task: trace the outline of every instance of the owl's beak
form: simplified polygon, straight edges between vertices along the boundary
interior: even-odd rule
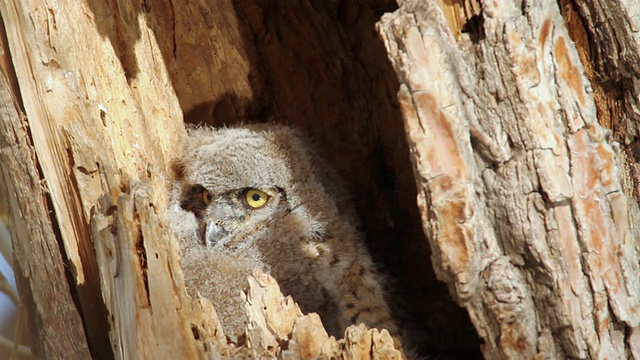
[[[219,245],[225,242],[230,233],[231,227],[229,223],[229,208],[223,204],[215,202],[209,206],[209,214],[206,219],[205,240],[205,247],[211,248]]]
[[[206,226],[204,233],[204,242],[206,247],[210,248],[223,246],[227,246],[239,224],[244,218],[243,214],[236,208],[223,199],[217,199],[209,205],[204,222]]]
[[[205,245],[210,248],[216,245],[222,237],[229,233],[221,226],[215,221],[209,221],[207,224],[205,234]]]

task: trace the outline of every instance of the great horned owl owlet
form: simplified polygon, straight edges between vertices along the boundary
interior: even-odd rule
[[[347,325],[361,323],[373,327],[386,328],[393,333],[397,330],[391,318],[389,308],[385,300],[378,275],[358,232],[352,204],[333,173],[303,139],[288,127],[277,125],[250,125],[244,127],[219,129],[205,128],[192,129],[185,143],[182,160],[178,162],[169,215],[172,228],[180,240],[182,265],[188,290],[192,295],[199,292],[213,302],[227,335],[234,338],[243,332],[245,319],[240,292],[247,284],[246,278],[255,267],[269,273],[279,282],[284,293],[292,296],[305,312],[318,312],[329,333],[340,337]]]

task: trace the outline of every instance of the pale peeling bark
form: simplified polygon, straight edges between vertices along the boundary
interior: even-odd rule
[[[485,340],[484,358],[608,358],[613,359],[640,358],[637,342],[640,319],[638,232],[633,223],[638,223],[638,205],[622,192],[621,164],[617,149],[598,120],[591,87],[556,2],[552,1],[523,2],[521,9],[510,1],[482,2],[481,34],[464,35],[456,39],[436,1],[403,1],[399,10],[383,17],[378,26],[401,84],[399,94],[419,192],[418,202],[433,253],[434,268],[460,305],[466,308],[480,336]],[[477,36],[475,44],[469,37]]]
[[[634,1],[562,1],[562,11],[572,36],[577,45],[580,58],[585,68],[585,72],[593,87],[593,94],[598,112],[598,120],[600,124],[612,130],[613,138],[620,142],[623,158],[624,183],[623,188],[628,195],[636,199],[640,199],[640,144],[639,140],[640,114],[640,106],[638,94],[638,80],[640,76],[640,6]]]
[[[389,250],[410,289],[402,289],[429,320],[419,325],[428,328],[442,306],[422,301],[439,298],[425,268],[423,232],[413,230],[419,210],[433,253],[434,269],[469,315],[483,341],[485,358],[640,358],[638,235],[633,224],[638,222],[637,204],[627,196],[638,197],[636,142],[637,4],[619,1],[557,4],[552,1],[513,3],[501,0],[491,2],[405,1],[397,12],[384,17],[379,27],[400,83],[399,102],[405,118],[401,124],[395,102],[393,76],[371,26],[374,13],[370,8],[340,3],[229,1],[176,2],[164,1],[22,1],[0,2],[8,43],[2,65],[0,137],[2,168],[13,231],[21,293],[31,309],[39,356],[54,358],[112,358],[254,358],[259,356],[290,358],[398,358],[402,355],[387,332],[352,326],[340,342],[327,335],[316,315],[303,316],[291,299],[283,297],[274,281],[260,273],[249,279],[246,301],[249,323],[243,344],[228,344],[209,301],[186,297],[175,243],[164,222],[169,167],[185,134],[181,111],[189,111],[188,120],[218,125],[274,117],[310,132],[353,189],[365,227],[375,244]],[[597,57],[572,41],[580,36],[569,15],[580,14],[584,38],[607,42]],[[623,141],[626,164],[604,128],[606,111],[615,139]],[[412,161],[419,202],[415,204],[408,154]],[[623,89],[612,98],[611,87]]]
[[[157,51],[152,33],[140,38],[136,54],[141,71],[135,79],[127,79],[123,74],[113,48],[100,34],[80,2],[69,2],[54,8],[36,1],[1,2],[0,9],[7,31],[7,37],[20,94],[21,103],[15,105],[24,109],[34,150],[33,166],[41,168],[42,186],[50,200],[53,226],[59,231],[58,241],[62,247],[73,293],[77,293],[78,303],[69,302],[68,306],[77,306],[86,324],[85,330],[94,356],[108,357],[111,350],[104,335],[109,326],[98,279],[98,269],[89,224],[93,207],[104,193],[116,197],[128,185],[127,179],[146,178],[149,167],[165,171],[184,131],[180,121],[181,113],[161,62],[153,58]],[[35,260],[36,265],[30,267],[27,261],[17,261],[22,281],[46,273],[47,263]],[[45,319],[39,331],[51,325],[42,304],[36,303],[33,310],[42,312],[39,316]],[[166,183],[161,179],[155,182],[156,189],[163,189]],[[37,286],[32,286],[31,293],[40,291]],[[17,242],[30,241],[21,237]]]
[[[184,286],[180,274],[176,244],[171,239],[168,228],[164,227],[155,205],[158,201],[141,183],[129,194],[121,194],[114,205],[109,195],[103,198],[92,219],[92,229],[100,271],[103,297],[111,320],[110,340],[116,359],[149,358],[194,358],[205,349],[193,346],[194,338],[191,327],[200,324],[204,329],[198,331],[202,339],[225,343],[220,336],[219,325],[213,313],[193,311],[191,302],[183,290]]]
[[[41,324],[37,334],[41,340],[32,344],[38,352],[47,354],[53,358],[61,358],[70,353],[77,353],[79,357],[89,357],[89,352],[80,315],[74,305],[65,276],[62,258],[49,216],[45,200],[45,188],[36,165],[32,160],[35,156],[34,150],[28,138],[28,128],[16,106],[16,99],[10,90],[7,78],[3,72],[0,77],[0,168],[6,196],[2,200],[10,210],[8,219],[12,225],[11,229],[14,257],[21,260],[15,272],[24,279],[18,283],[22,298],[31,310],[29,314],[31,322]]]

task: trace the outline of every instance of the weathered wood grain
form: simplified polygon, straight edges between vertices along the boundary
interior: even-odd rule
[[[0,169],[5,196],[3,200],[8,206],[8,219],[12,225],[11,229],[14,257],[20,261],[14,261],[14,268],[21,297],[29,307],[30,323],[39,324],[34,334],[40,340],[33,343],[35,350],[41,354],[47,354],[52,358],[63,358],[68,354],[76,354],[80,358],[89,358],[89,351],[81,317],[74,303],[66,278],[64,265],[47,204],[47,189],[35,160],[35,152],[29,136],[27,123],[17,107],[16,99],[12,93],[5,73],[0,75]]]
[[[41,291],[42,283],[31,281],[22,293],[39,319],[31,322],[36,339],[55,331],[36,352],[43,358],[237,358],[271,354],[299,358],[301,353],[349,357],[353,354],[379,353],[383,358],[401,358],[389,333],[355,327],[341,343],[328,337],[317,317],[305,317],[297,310],[284,317],[278,301],[283,298],[273,280],[254,281],[246,299],[253,322],[248,325],[247,346],[229,344],[220,329],[213,307],[203,299],[190,300],[184,291],[175,241],[163,222],[171,161],[176,157],[185,133],[181,106],[188,110],[200,101],[233,97],[246,99],[235,104],[242,108],[253,91],[246,52],[239,35],[241,30],[235,22],[233,3],[185,4],[173,13],[157,2],[140,3],[64,1],[56,4],[33,0],[0,3],[0,13],[8,31],[5,49],[13,61],[3,71],[17,86],[6,85],[3,105],[17,113],[24,110],[20,142],[21,156],[27,156],[41,173],[39,207],[49,206],[50,218],[41,213],[23,220],[36,229],[49,219],[48,246],[54,246],[58,254],[43,262],[41,253],[16,251],[17,260],[30,271],[25,278],[55,277],[56,300],[42,305],[50,299],[31,295]],[[9,206],[14,215],[34,198],[19,188]],[[2,167],[10,178],[14,167]],[[211,43],[202,48],[202,39],[216,40]],[[290,309],[297,309],[292,300],[286,301]],[[267,339],[280,340],[266,347]],[[318,347],[316,334],[324,335]],[[293,348],[285,347],[290,338]]]
[[[404,280],[402,289],[437,343],[464,332],[464,325],[444,327],[427,323],[437,318],[439,293],[423,256],[429,253],[423,235],[428,237],[435,274],[446,283],[454,300],[467,311],[483,344],[485,358],[639,358],[640,293],[638,184],[637,103],[639,5],[629,1],[493,2],[461,1],[398,1],[400,9],[384,16],[378,27],[393,67],[388,66],[372,25],[379,13],[395,8],[387,1],[376,2],[379,8],[343,3],[228,1],[59,1],[1,1],[0,12],[7,32],[0,90],[0,164],[12,223],[23,298],[28,300],[41,344],[34,344],[42,357],[115,358],[149,357],[252,358],[260,356],[289,358],[377,356],[390,359],[402,356],[386,332],[350,327],[345,341],[328,337],[316,315],[303,316],[293,301],[282,296],[273,280],[259,273],[250,278],[245,296],[250,320],[244,344],[228,344],[208,300],[188,298],[184,292],[175,243],[163,222],[169,168],[184,135],[183,110],[189,121],[220,125],[273,118],[306,129],[346,179],[363,216],[363,225],[376,247]],[[397,98],[393,70],[399,82]]]

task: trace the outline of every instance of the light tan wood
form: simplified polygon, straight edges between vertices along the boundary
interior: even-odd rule
[[[27,125],[17,109],[16,99],[11,92],[7,78],[4,73],[0,75],[0,155],[2,182],[6,196],[3,201],[10,210],[8,218],[11,225],[11,235],[13,240],[14,266],[21,297],[29,309],[30,320],[32,324],[41,324],[34,332],[36,340],[33,345],[37,352],[55,358],[63,358],[65,354],[76,353],[80,357],[89,357],[89,351],[81,317],[74,305],[70,290],[66,280],[64,265],[46,204],[46,190],[42,183],[41,175],[33,161],[35,153],[30,141]]]
[[[299,358],[300,353],[346,356],[351,352],[379,353],[388,358],[401,358],[389,334],[357,327],[345,346],[328,337],[317,317],[304,317],[290,299],[286,318],[277,304],[283,297],[272,278],[252,282],[247,300],[250,317],[247,340],[251,347],[228,344],[209,301],[189,299],[184,290],[175,240],[163,221],[171,163],[178,153],[185,131],[176,91],[181,94],[182,107],[191,108],[204,98],[220,97],[234,91],[236,98],[250,98],[247,51],[239,46],[239,30],[234,23],[232,2],[205,11],[201,5],[189,4],[174,13],[173,25],[194,38],[180,37],[175,62],[164,63],[166,46],[176,38],[156,37],[162,18],[148,19],[135,5],[124,2],[108,7],[102,3],[73,1],[51,4],[38,1],[1,2],[0,12],[8,30],[6,49],[11,51],[11,67],[4,68],[4,76],[16,79],[17,87],[4,80],[2,105],[11,116],[3,117],[3,153],[9,166],[3,166],[23,299],[30,301],[36,353],[43,358],[233,358],[280,354],[291,333],[298,347],[287,350],[288,358]],[[29,182],[19,177],[19,163],[34,172]],[[209,36],[218,42],[200,53],[201,39]],[[23,219],[23,208],[32,202],[38,211]],[[48,247],[54,256],[31,250],[30,246]],[[308,345],[318,332],[324,336],[320,346]],[[201,25],[211,23],[212,15],[221,33]],[[278,339],[265,348],[266,339]],[[46,236],[31,234],[46,229]],[[32,184],[24,190],[20,184]]]
[[[290,123],[309,133],[352,190],[370,244],[400,284],[398,291],[425,338],[446,354],[461,346],[463,356],[477,355],[481,337],[484,358],[640,358],[640,279],[638,240],[640,172],[637,138],[638,18],[639,6],[629,1],[534,2],[468,1],[379,1],[373,4],[201,0],[182,3],[160,0],[134,1],[69,1],[7,0],[0,3],[6,38],[0,69],[0,164],[2,201],[8,211],[21,296],[31,313],[35,352],[43,358],[150,358],[361,357],[398,358],[402,355],[387,332],[352,326],[343,341],[327,336],[317,315],[302,315],[293,300],[283,297],[273,279],[258,273],[248,279],[246,305],[250,320],[244,344],[228,344],[209,301],[189,298],[184,291],[175,240],[163,220],[170,169],[185,134],[184,122],[218,125],[267,120]],[[444,288],[464,311],[454,308]],[[382,43],[373,30],[377,20]]]
[[[127,79],[110,41],[102,36],[92,17],[87,15],[87,5],[79,2],[62,3],[55,6],[37,1],[2,2],[0,9],[6,26],[8,43],[20,92],[21,104],[28,120],[29,132],[35,152],[34,165],[40,168],[43,180],[40,185],[47,193],[53,215],[52,225],[59,233],[57,237],[64,250],[64,263],[79,303],[70,302],[68,306],[78,306],[83,315],[93,355],[98,357],[109,356],[111,349],[104,336],[108,316],[102,300],[96,259],[89,225],[92,209],[102,194],[116,196],[130,185],[122,176],[134,179],[145,178],[150,163],[165,171],[184,131],[180,122],[181,112],[173,92],[167,81],[164,65],[156,61],[157,49],[152,34],[142,36],[133,51],[142,70],[135,78]],[[155,182],[157,189],[163,189],[165,182]],[[38,274],[38,268],[48,266],[44,263],[31,270]],[[145,21],[142,17],[130,21]],[[164,99],[157,103],[151,99]]]

